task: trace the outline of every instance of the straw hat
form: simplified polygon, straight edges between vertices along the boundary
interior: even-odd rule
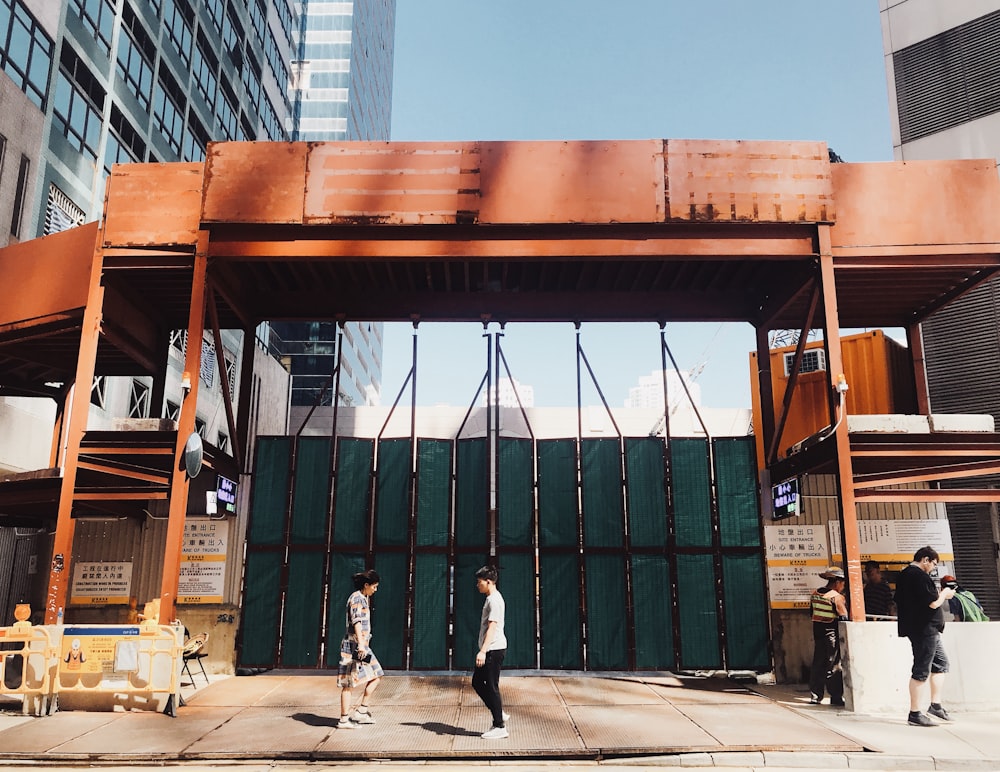
[[[845,575],[842,568],[835,566],[830,566],[818,575],[822,578],[830,580],[831,579],[845,579]]]

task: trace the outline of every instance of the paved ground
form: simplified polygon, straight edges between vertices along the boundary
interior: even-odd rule
[[[185,687],[186,704],[174,719],[160,713],[62,711],[44,718],[21,716],[17,703],[0,703],[0,764],[9,768],[18,763],[146,765],[209,763],[215,767],[241,761],[249,770],[261,762],[331,766],[378,759],[380,771],[416,763],[450,769],[503,762],[509,768],[629,766],[723,766],[747,769],[770,767],[826,769],[1000,769],[1000,714],[958,714],[954,723],[926,729],[907,726],[904,716],[861,716],[824,706],[807,705],[808,693],[792,687],[742,686],[726,679],[664,676],[514,675],[502,679],[510,739],[486,742],[479,735],[489,727],[489,716],[464,677],[414,674],[387,676],[373,701],[377,724],[348,731],[335,729],[339,694],[333,677],[284,673],[222,679],[196,690]]]

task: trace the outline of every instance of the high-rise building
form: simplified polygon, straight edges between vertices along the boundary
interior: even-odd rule
[[[623,406],[630,408],[656,408],[663,411],[664,405],[664,372],[666,373],[667,389],[672,413],[681,405],[686,405],[693,401],[694,408],[700,407],[700,385],[694,382],[689,372],[666,371],[654,371],[649,375],[639,377],[638,385],[631,387]]]
[[[298,22],[291,0],[0,0],[0,104],[0,246],[64,230],[101,217],[106,180],[114,163],[203,161],[209,140],[288,140],[292,124],[288,86],[293,34]],[[171,417],[180,399],[168,391],[163,405],[152,405],[149,378],[98,378],[93,385],[91,426],[108,429],[114,419]],[[44,408],[18,396],[1,396],[0,420],[46,438],[55,406],[45,402]],[[205,408],[198,427],[207,441],[224,448],[229,444],[217,373],[206,372]],[[213,361],[225,364],[230,382],[238,371],[242,332],[223,331],[223,352],[216,352],[209,335],[201,344]],[[47,442],[36,442],[27,456],[0,448],[0,467],[15,471],[47,465]],[[176,355],[186,343],[175,335],[171,341],[169,361],[176,392],[182,358]],[[17,394],[7,385],[3,395]]]
[[[356,0],[352,2],[322,2],[315,0],[297,2],[300,22],[295,33],[291,86],[294,115],[293,139],[303,141],[371,140],[388,141],[390,128],[396,0]],[[336,324],[332,322],[272,322],[272,327],[292,378],[292,405],[332,404],[334,388],[333,374],[338,360],[336,348]],[[344,325],[338,400],[343,404],[362,406],[380,404],[383,323],[347,321]]]
[[[899,160],[924,160],[966,158],[998,159],[1000,153],[1000,0],[971,0],[955,3],[943,3],[930,0],[881,0],[881,14],[895,157]],[[932,412],[991,414],[1000,423],[1000,338],[997,333],[1000,316],[1000,280],[993,278],[930,317],[921,327]],[[948,512],[956,558],[956,570],[962,584],[973,589],[992,615],[1000,613],[996,544],[1000,543],[997,518],[988,504],[948,504]]]

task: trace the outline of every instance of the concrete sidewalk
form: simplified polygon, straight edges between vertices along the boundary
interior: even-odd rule
[[[334,675],[273,673],[222,679],[196,690],[184,688],[187,703],[174,718],[151,712],[61,712],[42,718],[20,716],[18,703],[0,703],[0,762],[148,764],[237,761],[250,765],[262,761],[339,763],[366,760],[435,763],[463,760],[474,763],[558,760],[565,764],[631,764],[657,766],[804,767],[826,769],[1000,769],[1000,714],[958,714],[953,723],[927,729],[907,726],[904,716],[861,716],[824,706],[808,706],[808,692],[785,686],[743,686],[727,679],[625,674],[505,675],[501,683],[510,734],[507,740],[484,741],[479,734],[489,728],[489,716],[464,676],[397,674],[386,676],[372,702],[377,724],[349,731],[336,729],[339,695]]]

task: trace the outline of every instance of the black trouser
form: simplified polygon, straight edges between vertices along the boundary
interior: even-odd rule
[[[475,691],[492,713],[494,727],[504,727],[505,725],[502,715],[502,703],[499,690],[499,677],[506,650],[491,650],[487,652],[484,665],[475,667],[472,677],[472,684]]]
[[[838,629],[837,623],[827,624],[813,622],[814,654],[810,677],[810,690],[817,698],[822,699],[825,691],[829,692],[832,703],[842,702],[844,689]]]

